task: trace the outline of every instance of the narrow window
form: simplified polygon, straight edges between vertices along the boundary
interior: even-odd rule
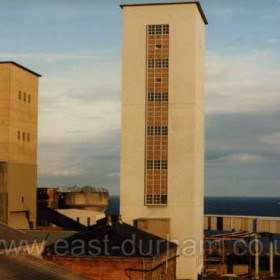
[[[28,98],[28,103],[31,103],[31,95],[29,93]]]
[[[24,92],[23,99],[25,103],[26,101],[26,92]]]
[[[24,131],[22,137],[23,141],[25,141],[25,133]]]
[[[91,220],[89,216],[87,219],[87,226],[89,227],[91,224]]]
[[[22,96],[21,91],[19,91],[19,95],[18,96],[19,100],[21,100],[21,94]]]
[[[21,136],[20,138],[21,134],[19,130],[18,133],[18,140],[20,140]]]
[[[27,133],[27,141],[30,142],[30,133]]]

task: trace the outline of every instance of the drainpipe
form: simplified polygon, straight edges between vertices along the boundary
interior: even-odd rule
[[[274,244],[273,235],[270,235],[269,252],[270,250],[269,254],[269,258],[270,260],[269,264],[271,265],[269,265],[270,271],[269,269],[270,275],[272,278],[274,275]]]
[[[255,236],[255,279],[259,279],[259,241],[257,233]]]

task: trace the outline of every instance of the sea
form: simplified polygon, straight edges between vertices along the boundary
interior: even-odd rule
[[[235,215],[257,216],[280,217],[280,197],[205,197],[204,202],[204,210],[205,214]],[[110,196],[110,203],[106,213],[109,215],[119,215],[120,197],[118,196]]]

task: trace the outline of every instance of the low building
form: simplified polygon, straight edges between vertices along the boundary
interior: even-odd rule
[[[33,256],[27,255],[23,255],[14,254],[10,255],[0,255],[0,280],[42,280],[46,279],[65,280],[86,280],[86,278],[76,274],[59,266],[53,264],[40,259]]]
[[[138,229],[123,222],[120,218],[113,223],[109,216],[108,220],[102,219],[95,225],[82,232],[78,233],[63,240],[60,240],[50,246],[46,247],[44,258],[47,260],[71,270],[91,279],[100,280],[125,279],[143,280],[144,279],[163,279],[176,280],[176,267],[177,245],[164,239]]]

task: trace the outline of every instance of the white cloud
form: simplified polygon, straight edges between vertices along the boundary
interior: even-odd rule
[[[226,156],[220,157],[216,159],[206,161],[209,163],[231,163],[246,164],[250,164],[265,163],[272,162],[272,159],[259,155],[247,153],[237,153],[235,154],[231,154]]]
[[[19,52],[21,53],[13,52],[0,52],[0,56],[1,60],[14,60],[23,59],[28,61],[33,60],[44,61],[48,63],[54,63],[59,61],[68,60],[101,60],[107,57],[107,59],[109,54],[103,54],[99,52],[98,54],[94,54],[89,52],[68,52],[58,53],[46,53],[24,52]]]
[[[271,146],[271,148],[276,148],[280,149],[280,132],[276,132],[271,134],[265,135],[261,138],[262,142]]]
[[[246,53],[225,53],[207,52],[207,104],[206,111],[209,113],[225,114],[232,113],[247,113],[264,111],[279,110],[280,102],[280,67],[278,62],[280,61],[279,54],[266,51],[252,50]]]
[[[108,177],[120,177],[120,173],[118,172],[115,172],[107,174]]]

